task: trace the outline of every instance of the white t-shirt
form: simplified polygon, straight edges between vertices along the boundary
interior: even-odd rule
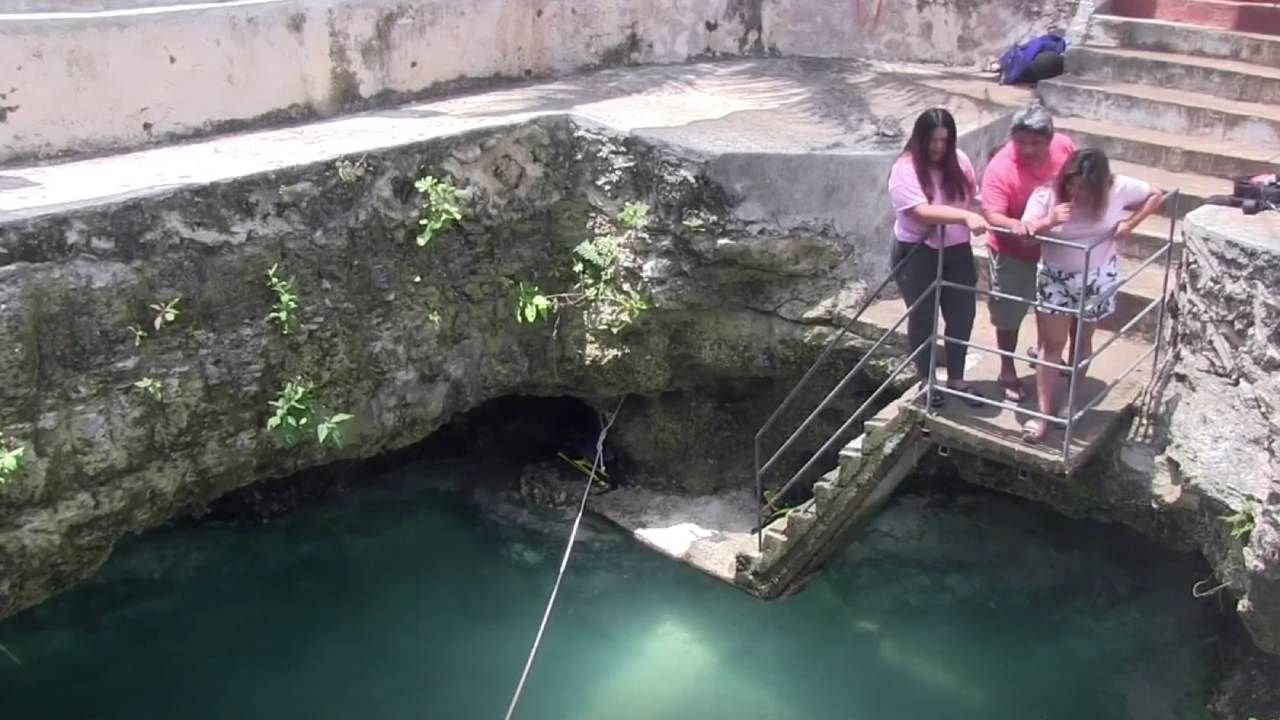
[[[1151,191],[1151,186],[1144,181],[1121,175],[1114,175],[1105,212],[1097,219],[1075,215],[1065,223],[1045,233],[1048,236],[1092,248],[1089,257],[1089,269],[1098,268],[1116,255],[1115,229],[1117,224],[1131,215],[1131,209],[1145,201]],[[1075,248],[1042,243],[1041,262],[1056,269],[1074,272],[1085,271],[1084,252]],[[1022,219],[1026,221],[1037,221],[1047,217],[1058,202],[1054,188],[1047,186],[1035,190],[1028,202]]]

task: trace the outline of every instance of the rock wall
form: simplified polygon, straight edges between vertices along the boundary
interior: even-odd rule
[[[607,65],[682,62],[694,57],[785,54],[974,64],[999,53],[1015,40],[1053,26],[1066,28],[1087,3],[1031,0],[1015,3],[974,0],[602,0],[591,2],[547,2],[496,0],[260,0],[174,5],[136,0],[106,1],[92,4],[25,0],[0,17],[0,163],[40,157],[131,148],[180,137],[387,105],[410,96]]]
[[[1220,526],[1228,525],[1225,539],[1216,549],[1221,561],[1220,577],[1239,598],[1238,610],[1258,646],[1280,654],[1280,373],[1280,218],[1274,212],[1249,217],[1232,208],[1207,206],[1188,215],[1184,223],[1187,260],[1180,329],[1181,363],[1167,394],[1170,442],[1163,459],[1181,486],[1218,501]]]
[[[22,476],[0,487],[0,617],[33,604],[91,572],[106,558],[115,539],[249,483],[342,458],[367,457],[421,440],[457,413],[505,395],[572,395],[604,408],[629,395],[616,437],[642,467],[672,482],[704,491],[750,476],[743,416],[761,416],[809,363],[829,331],[830,314],[790,320],[774,311],[784,297],[812,308],[840,295],[857,271],[851,240],[816,230],[734,220],[722,188],[709,180],[701,161],[558,116],[371,152],[342,165],[326,162],[0,223],[0,434],[26,446],[28,463]],[[561,291],[571,283],[571,250],[591,233],[603,230],[631,199],[652,203],[651,223],[623,248],[627,278],[641,286],[654,307],[639,324],[616,335],[586,326],[580,313],[566,309],[554,324],[520,325],[514,315],[521,280]],[[288,450],[266,428],[269,405],[288,379],[301,375],[313,381],[318,405],[354,414],[342,451],[307,443]],[[463,189],[464,220],[422,249],[414,243],[420,207],[414,180],[428,173],[443,174]],[[281,276],[295,278],[300,295],[300,326],[287,337],[266,320],[274,298],[264,273],[278,262]],[[151,305],[181,296],[177,321],[155,331]],[[708,441],[675,454],[654,438],[669,437],[677,417],[681,436]],[[728,238],[749,236],[758,241],[746,256]],[[158,383],[159,399],[134,384],[146,377]],[[149,336],[136,344],[130,326],[146,327]],[[705,221],[695,229],[682,223],[692,212]],[[863,342],[852,338],[844,353],[857,354]]]
[[[1280,463],[1278,453],[1280,394],[1280,301],[1280,218],[1274,213],[1245,218],[1238,209],[1204,206],[1184,218],[1184,265],[1179,293],[1171,309],[1176,329],[1160,379],[1129,431],[1071,479],[1023,474],[984,459],[957,454],[943,465],[974,483],[1043,502],[1068,515],[1125,523],[1172,545],[1203,553],[1216,572],[1193,590],[1210,598],[1224,592],[1237,596],[1237,611],[1258,649],[1280,654]]]

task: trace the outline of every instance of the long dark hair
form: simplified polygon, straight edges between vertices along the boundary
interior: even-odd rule
[[[1083,180],[1083,192],[1090,197],[1089,208],[1094,219],[1101,217],[1105,212],[1113,179],[1108,158],[1101,149],[1087,148],[1075,151],[1065,163],[1055,183],[1055,191],[1059,202],[1064,202],[1068,196],[1067,185],[1072,179],[1079,178]],[[1076,198],[1072,197],[1073,206]]]
[[[941,175],[941,188],[943,199],[950,201],[966,200],[976,195],[976,189],[961,169],[957,154],[957,133],[955,120],[950,112],[942,108],[935,108],[924,111],[917,119],[911,135],[902,153],[911,157],[920,186],[931,203],[938,199],[929,170],[929,144],[935,130],[942,126],[947,130],[948,138],[946,151],[940,163]]]

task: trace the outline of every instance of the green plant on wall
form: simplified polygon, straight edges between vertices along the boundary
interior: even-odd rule
[[[17,477],[23,471],[25,460],[25,447],[24,447],[0,435],[0,485],[9,483]]]
[[[335,413],[323,419],[317,419],[312,382],[300,377],[288,381],[274,400],[268,401],[272,412],[266,427],[284,447],[293,447],[310,437],[314,437],[320,444],[340,447],[343,441],[341,426],[354,417],[345,413]]]
[[[546,319],[552,309],[553,302],[551,298],[542,291],[536,284],[520,282],[518,286],[517,307],[516,316],[518,321],[522,323],[530,323]]]
[[[163,327],[175,323],[180,316],[181,312],[178,306],[182,298],[178,296],[164,303],[156,303],[149,306],[155,313],[153,324],[155,331],[160,331]]]
[[[334,447],[341,447],[343,443],[343,438],[341,426],[345,423],[353,419],[352,415],[344,413],[335,413],[317,424],[317,440],[322,445],[328,444]]]
[[[643,229],[649,222],[651,207],[646,203],[634,201],[625,204],[617,219],[619,225],[628,230],[638,231]]]
[[[421,195],[421,204],[417,245],[421,247],[429,244],[437,234],[446,230],[463,217],[458,197],[459,189],[447,182],[428,175],[415,182],[415,188]]]
[[[274,264],[267,272],[268,286],[276,296],[276,300],[267,319],[276,323],[283,335],[290,335],[297,327],[299,298],[293,278],[286,280],[281,278],[278,274],[278,264]]]
[[[148,333],[138,324],[133,324],[128,327],[133,339],[134,345],[135,348],[141,346],[143,340],[148,337]]]
[[[573,287],[568,292],[553,294],[544,293],[537,285],[519,283],[516,314],[521,323],[531,323],[547,319],[550,314],[565,307],[580,307],[589,325],[616,333],[635,322],[649,306],[643,295],[622,273],[622,248],[624,243],[636,240],[649,221],[650,208],[646,203],[630,202],[624,205],[609,232],[598,233],[576,246],[572,252],[572,269],[575,279]]]
[[[296,378],[287,382],[275,399],[268,402],[274,413],[267,423],[267,429],[286,447],[292,447],[298,444],[310,430],[313,417],[311,383],[301,378]]]
[[[1228,524],[1230,535],[1242,543],[1247,544],[1256,524],[1256,509],[1251,503],[1231,515],[1219,517]]]
[[[154,377],[147,376],[133,383],[134,387],[144,392],[154,400],[159,401],[163,400],[163,384]]]

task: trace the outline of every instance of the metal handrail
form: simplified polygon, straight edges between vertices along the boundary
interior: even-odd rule
[[[993,401],[978,395],[939,385],[934,370],[937,358],[931,359],[931,371],[927,381],[929,392],[936,390],[983,404],[1012,410],[1065,427],[1062,449],[1063,462],[1068,463],[1071,456],[1071,442],[1075,424],[1148,357],[1154,355],[1153,372],[1158,368],[1164,339],[1165,306],[1168,300],[1168,282],[1173,259],[1174,236],[1181,196],[1179,188],[1165,193],[1164,201],[1171,204],[1169,235],[1165,243],[1105,293],[1088,299],[1082,289],[1079,305],[1072,310],[961,284],[941,281],[943,258],[939,252],[937,274],[939,286],[1005,298],[1036,307],[1074,314],[1077,324],[1083,324],[1086,307],[1091,309],[1105,303],[1151,264],[1164,257],[1165,262],[1161,293],[1086,358],[1081,358],[1082,344],[1076,343],[1070,367],[1036,358],[1023,358],[1031,364],[1069,370],[1070,375],[1064,416],[1052,416],[1008,403]],[[1142,354],[1078,411],[1074,411],[1078,377],[1102,353],[1146,316],[1154,306],[1158,308],[1158,315],[1155,344]],[[934,346],[932,352],[936,357],[938,341],[957,343],[966,347],[1017,358],[1017,354],[984,347],[971,342],[954,339],[939,333],[936,318],[940,305],[940,291],[935,297]],[[1045,243],[1069,247],[1084,251],[1084,266],[1087,272],[1093,245],[1087,246],[1037,234],[1034,239]],[[994,230],[1003,234],[1011,234],[1006,231]]]
[[[1163,344],[1170,269],[1172,264],[1175,227],[1180,201],[1180,190],[1175,189],[1165,194],[1172,207],[1168,240],[1105,294],[1089,299],[1083,291],[1075,308],[1058,306],[990,290],[943,280],[944,254],[939,247],[934,280],[881,336],[766,462],[761,463],[763,435],[772,428],[838,343],[851,329],[923,243],[918,244],[890,270],[876,288],[864,300],[843,328],[827,342],[817,359],[760,428],[754,437],[754,451],[757,504],[760,514],[755,529],[760,548],[763,544],[763,528],[776,500],[764,500],[763,477],[869,361],[926,297],[934,301],[933,329],[929,337],[915,347],[810,458],[775,494],[775,499],[789,491],[833,448],[833,444],[853,426],[900,374],[928,346],[930,353],[929,374],[916,396],[932,397],[933,391],[1028,415],[1065,427],[1062,449],[1063,463],[1070,462],[1073,425],[1101,402],[1110,391],[1151,355],[1155,355],[1153,366],[1158,368]],[[942,290],[949,288],[1010,300],[1047,310],[1074,315],[1077,323],[1084,323],[1085,311],[1106,302],[1161,256],[1166,259],[1160,297],[1153,300],[1094,351],[1082,359],[1082,344],[1077,342],[1069,365],[1037,357],[1033,358],[951,337],[940,331],[939,314]],[[1035,366],[1069,371],[1070,375],[1064,416],[1049,415],[1008,402],[997,401],[939,384],[936,375],[939,341],[1026,361]],[[1078,376],[1109,347],[1156,308],[1158,312],[1155,344],[1141,355],[1079,410],[1074,412]],[[1040,243],[1070,248],[1083,253],[1086,273],[1094,246],[1046,236],[1032,236]],[[932,403],[925,402],[925,415],[933,415]],[[996,233],[1012,234],[995,228]]]
[[[771,429],[781,415],[788,407],[845,335],[849,333],[864,313],[881,295],[887,286],[918,250],[920,246],[916,245],[901,259],[893,265],[873,291],[868,294],[841,330],[829,339],[818,357],[756,433],[754,439],[754,458],[757,507],[763,515],[766,506],[764,498],[763,478],[765,471],[761,461],[763,439],[766,432]],[[846,379],[854,375],[890,334],[886,332],[861,359],[855,369],[846,374]],[[785,446],[778,450],[770,460],[770,465],[785,450]],[[762,543],[761,531],[763,523],[757,522],[758,543]],[[805,427],[792,434],[787,443],[792,442]],[[806,419],[806,425],[816,416],[816,412]],[[829,394],[825,404],[838,390]],[[900,318],[895,328],[902,322]]]
[[[824,399],[806,418],[800,425],[763,465],[759,467],[759,472],[762,476],[811,424],[823,410],[827,408],[832,400],[854,379],[859,371],[865,366],[876,350],[880,348],[888,338],[894,334],[901,325],[926,297],[923,293],[893,325],[882,333],[872,346]]]

